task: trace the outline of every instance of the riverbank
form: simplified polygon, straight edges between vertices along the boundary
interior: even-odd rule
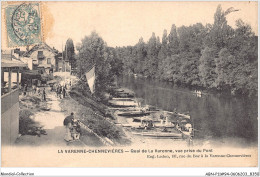
[[[73,87],[69,93],[70,96],[67,98],[62,100],[60,105],[63,111],[68,115],[72,112],[74,112],[75,118],[78,119],[86,126],[92,131],[109,144],[116,146],[120,146],[130,144],[130,142],[121,128],[116,126],[113,121],[112,117],[105,115],[107,107],[101,103],[98,102],[92,98],[82,94],[80,92],[76,87]],[[82,140],[86,143],[89,143],[87,139],[84,141],[84,137],[90,132],[84,130],[82,133]]]

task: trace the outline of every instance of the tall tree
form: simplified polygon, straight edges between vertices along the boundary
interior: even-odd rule
[[[238,10],[234,10],[232,7],[228,9],[225,11],[223,11],[221,5],[218,5],[217,9],[214,15],[214,23],[211,28],[208,36],[205,41],[208,47],[215,48],[219,49],[218,50],[217,52],[221,49],[227,47],[229,43],[229,41],[232,37],[234,33],[234,31],[227,23],[226,16],[231,13],[236,11]]]
[[[73,41],[73,40],[69,38],[66,42],[64,56],[65,56],[65,60],[68,61],[69,61],[71,68],[71,69],[75,69],[76,65],[75,52]]]
[[[171,30],[168,38],[169,42],[168,44],[169,54],[170,55],[178,54],[179,52],[179,40],[178,38],[176,26],[173,24],[171,28]]]
[[[147,44],[147,63],[146,61],[147,69],[147,73],[148,71],[147,75],[151,77],[154,77],[156,73],[158,65],[158,61],[157,59],[158,55],[157,44],[157,40],[155,34],[156,33],[152,33],[152,35]]]
[[[136,53],[136,57],[134,59],[135,66],[136,66],[134,70],[135,70],[135,73],[138,73],[143,74],[143,73],[146,68],[145,69],[145,64],[144,64],[146,56],[147,56],[147,52],[146,48],[145,43],[142,37],[141,37],[135,47],[134,53]]]
[[[158,55],[158,77],[161,78],[163,77],[163,72],[164,68],[163,64],[163,60],[165,60],[167,56],[167,51],[168,39],[167,30],[165,30],[164,29],[162,38],[162,42]]]

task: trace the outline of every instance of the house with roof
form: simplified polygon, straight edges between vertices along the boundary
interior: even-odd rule
[[[59,55],[58,50],[55,49],[50,47],[50,46],[45,43],[41,43],[36,45],[26,52],[24,53],[22,57],[32,59],[33,70],[39,70],[48,74],[49,74],[53,73],[56,69],[56,62],[57,58]]]

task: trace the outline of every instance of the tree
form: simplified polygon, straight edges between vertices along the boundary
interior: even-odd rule
[[[225,48],[223,48],[219,53],[219,57],[215,59],[216,65],[216,71],[217,77],[215,83],[216,83],[216,87],[221,90],[226,89],[231,89],[232,86],[234,82],[232,73],[237,66],[236,64],[235,57],[231,55],[227,49]]]
[[[258,67],[258,42],[257,37],[252,31],[251,26],[245,23],[240,19],[236,21],[236,28],[233,28],[227,24],[226,16],[231,13],[238,11],[231,7],[224,11],[220,5],[216,9],[213,24],[207,24],[204,26],[200,23],[188,26],[182,26],[178,28],[173,24],[169,36],[166,30],[164,30],[161,43],[159,38],[153,33],[147,44],[141,38],[135,46],[125,47],[115,50],[120,53],[120,58],[123,64],[123,69],[129,73],[136,73],[161,79],[188,86],[203,87],[210,90],[211,88],[228,91],[232,90],[239,94],[246,94],[253,95],[257,94]]]
[[[69,61],[71,68],[71,69],[75,69],[76,65],[75,52],[73,41],[73,40],[69,38],[66,42],[64,56],[65,56],[65,60],[68,61]]]
[[[167,56],[167,52],[168,48],[167,50],[168,41],[167,30],[164,30],[162,38],[162,42],[158,55],[158,72],[157,70],[158,76],[159,78],[163,78],[163,70],[164,72],[163,60],[165,60]]]
[[[257,77],[258,53],[258,43],[257,38],[253,32],[250,26],[239,19],[235,22],[237,27],[234,31],[234,35],[232,39],[230,41],[229,50],[231,54],[231,55],[235,57],[235,61],[236,62],[232,63],[233,70],[231,74],[234,81],[233,86],[233,90],[240,94],[244,94],[255,95],[257,92]]]
[[[135,65],[134,69],[135,73],[143,74],[144,73],[146,68],[145,69],[145,65],[144,63],[147,55],[147,51],[146,48],[145,43],[142,37],[138,40],[140,41],[135,45],[133,52],[134,50],[133,54],[137,56],[135,58],[133,55],[133,61],[135,64]]]
[[[228,45],[230,40],[233,36],[234,35],[234,31],[227,23],[226,17],[229,13],[237,11],[238,10],[234,10],[232,7],[228,9],[225,11],[223,11],[221,5],[218,5],[217,9],[214,15],[214,23],[211,28],[209,34],[206,39],[205,42],[207,46],[213,48],[217,48],[219,52],[221,50],[219,49],[226,48]]]
[[[152,35],[147,44],[147,60],[146,64],[147,68],[147,76],[154,77],[156,73],[158,66],[158,62],[157,57],[158,59],[157,41],[155,34],[156,33],[152,33]]]
[[[216,53],[214,49],[207,47],[202,51],[202,56],[200,57],[199,74],[201,77],[201,81],[204,87],[209,88],[215,87],[214,86],[215,80],[217,76],[215,70],[216,65],[215,62],[215,53]]]
[[[81,44],[77,47],[79,51],[78,53],[78,57],[77,70],[81,78],[87,72],[95,65],[95,73],[96,77],[95,84],[95,88],[96,94],[98,94],[105,90],[109,85],[112,82],[113,76],[110,75],[111,66],[106,56],[107,54],[107,48],[106,44],[103,40],[96,32],[92,32],[90,36],[86,36],[82,39]]]
[[[173,24],[171,28],[171,29],[168,39],[169,40],[168,47],[169,53],[167,54],[171,55],[178,54],[179,52],[179,40],[178,38],[176,26]]]
[[[110,74],[112,76],[117,76],[121,74],[122,74],[123,68],[123,64],[121,60],[120,61],[119,56],[115,49],[111,47],[108,47],[105,53],[107,54],[105,58],[111,67],[109,75]]]

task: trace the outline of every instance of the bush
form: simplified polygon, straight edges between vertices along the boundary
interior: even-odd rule
[[[33,115],[33,113],[27,109],[23,109],[25,110],[21,110],[19,113],[19,133],[23,135],[27,134],[28,131],[30,126],[31,125],[35,123],[35,122],[29,117]]]
[[[119,139],[121,136],[120,132],[116,126],[107,121],[107,120],[95,117],[94,118],[88,119],[84,119],[83,122],[86,125],[96,133],[100,136],[106,137],[110,139]]]

